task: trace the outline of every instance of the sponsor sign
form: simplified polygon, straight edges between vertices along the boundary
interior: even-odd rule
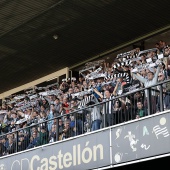
[[[109,147],[105,147],[109,145],[109,130],[105,130],[105,131],[94,133],[87,135],[82,136],[75,139],[63,141],[55,144],[41,147],[22,153],[9,156],[8,158],[4,158],[0,160],[0,170],[56,170],[60,169],[79,170],[91,169],[104,166],[108,166],[110,163],[110,156],[109,151],[110,153]]]

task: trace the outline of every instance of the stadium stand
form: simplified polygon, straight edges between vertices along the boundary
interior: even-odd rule
[[[57,141],[62,140],[110,126],[136,119],[170,109],[170,90],[169,85],[170,71],[169,67],[170,47],[163,41],[159,41],[153,48],[145,50],[141,50],[137,48],[131,50],[117,55],[116,59],[111,62],[113,63],[106,63],[105,60],[99,60],[92,62],[86,63],[83,69],[79,70],[79,78],[71,77],[73,78],[62,79],[61,83],[56,83],[48,85],[44,87],[36,86],[32,89],[27,89],[21,93],[13,94],[2,101],[0,112],[1,117],[0,120],[0,142],[1,150],[0,155],[3,156],[32,148]],[[152,100],[152,104],[148,103]]]
[[[169,0],[155,1],[151,0],[147,1],[133,0],[129,1],[111,0],[90,0],[77,1],[73,0],[23,1],[8,1],[2,0],[0,4],[0,62],[0,81],[0,170],[49,170],[66,169],[83,170],[92,169],[96,170],[111,169],[130,169],[143,168],[147,169],[168,164],[170,153],[170,124],[169,120],[170,98],[170,44],[169,37],[170,33],[169,16]]]

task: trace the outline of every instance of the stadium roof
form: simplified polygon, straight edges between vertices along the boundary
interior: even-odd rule
[[[45,0],[1,0],[0,3],[0,73],[0,93],[24,84],[66,67],[75,68],[89,60],[99,57],[108,50],[113,51],[125,47],[131,43],[139,41],[149,36],[163,32],[170,28],[169,17],[170,19],[169,6],[169,0],[126,0]]]

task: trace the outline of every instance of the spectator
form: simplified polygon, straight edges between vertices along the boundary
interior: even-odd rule
[[[4,132],[7,133],[9,132],[10,125],[12,120],[11,114],[10,110],[9,113],[8,111],[6,115],[5,115],[3,123],[5,124],[4,128]]]
[[[148,69],[148,64],[145,59],[152,58],[152,62],[157,61],[156,51],[150,51],[147,53],[143,53],[136,59],[133,55],[135,54],[128,54],[124,60],[120,57],[117,61],[117,65],[120,59],[121,61],[118,68],[112,70],[109,62],[105,62],[103,70],[100,70],[100,73],[104,73],[105,78],[98,77],[98,73],[95,74],[95,68],[99,68],[100,64],[96,66],[93,70],[87,70],[88,74],[94,73],[95,76],[88,79],[85,72],[82,73],[84,77],[79,77],[79,82],[73,81],[74,80],[68,81],[64,80],[60,85],[60,90],[52,87],[44,88],[39,88],[47,91],[39,98],[38,94],[33,103],[29,95],[19,100],[15,101],[15,104],[9,104],[3,103],[1,109],[6,110],[6,116],[0,119],[2,124],[1,133],[7,133],[13,129],[19,129],[19,143],[18,150],[25,150],[25,145],[21,143],[26,140],[29,145],[27,148],[30,148],[58,140],[56,133],[57,128],[56,119],[52,120],[54,117],[65,115],[59,120],[59,140],[64,139],[87,132],[99,129],[101,128],[101,121],[102,123],[102,127],[109,126],[137,118],[147,115],[147,95],[148,94],[134,91],[142,87],[148,87],[162,81],[166,80],[166,75],[170,76],[170,71],[169,49],[165,42],[161,41],[156,45],[160,50],[158,54],[164,54],[163,64],[158,66],[156,74],[154,68]],[[156,86],[152,88],[151,95],[152,109],[151,113],[155,113],[156,111],[160,111],[160,99],[158,95],[160,88]],[[169,109],[169,99],[168,87],[169,83],[163,84],[164,95],[163,96],[164,109]],[[108,103],[96,106],[89,109],[85,109],[86,105],[93,105],[94,103],[98,103],[101,101]],[[133,69],[136,65],[138,67],[139,73],[131,73],[131,66]],[[125,97],[121,96],[118,101],[115,97],[128,92],[132,92]],[[40,126],[35,128],[27,127],[40,122]],[[16,141],[16,136],[10,135],[8,133],[7,138],[13,136],[13,140]],[[77,93],[77,98],[72,97],[72,93]],[[8,140],[5,140],[5,147],[8,147]],[[52,94],[46,92],[52,92],[51,89],[55,90]],[[49,120],[48,124],[43,122]],[[165,56],[167,59],[167,66],[166,63]],[[22,122],[25,117],[26,121]],[[112,63],[116,64],[116,60]],[[32,135],[35,133],[39,133],[36,135]],[[4,143],[4,139],[0,141]],[[70,116],[69,114],[74,111]],[[20,122],[19,124],[15,122]]]
[[[94,99],[94,100],[89,102],[88,104],[87,102],[87,106],[91,106],[92,107],[88,108],[88,111],[90,111],[91,120],[92,124],[91,127],[92,125],[91,130],[93,131],[97,130],[101,128],[102,117],[101,110],[102,109],[101,105],[92,106],[92,105],[97,104],[99,104],[99,102],[95,96]]]
[[[72,136],[71,135],[70,121],[68,120],[64,122],[64,128],[62,134],[62,140],[66,139]]]
[[[49,109],[49,105],[48,101],[44,98],[41,98],[43,99],[39,101],[39,104],[41,107],[42,105],[44,109],[48,110]]]
[[[94,82],[93,88],[95,88],[98,92],[102,92],[102,86],[101,85],[103,81],[104,83],[104,78],[102,77],[100,77],[96,79],[96,83]],[[98,101],[100,98],[100,96],[95,92],[93,92],[94,97],[97,98]]]
[[[8,147],[8,144],[6,136],[2,136],[0,139],[0,144],[2,144],[1,149],[2,149],[1,152],[2,155],[5,155],[7,147]]]
[[[103,113],[102,119],[103,125],[103,127],[107,127],[113,125],[114,123],[113,108],[113,104],[114,104],[113,100],[110,99],[114,99],[114,95],[113,97],[110,92],[107,90],[105,92],[105,97],[103,98],[103,102],[107,101],[106,102],[106,103],[103,104],[103,111],[102,109]],[[104,118],[105,115],[105,119]],[[105,120],[105,122],[103,121]],[[110,100],[112,101],[109,101]]]
[[[52,125],[52,129],[49,136],[48,141],[50,143],[52,143],[56,141],[57,139],[56,135],[57,127],[56,125]]]
[[[16,152],[16,144],[13,138],[11,137],[7,140],[9,140],[9,144],[6,150],[7,154],[11,154]]]
[[[90,113],[86,113],[86,115],[84,125],[84,132],[90,132],[91,130],[92,124],[91,117]]]
[[[67,96],[66,95],[68,102],[70,102],[72,98],[72,94],[74,93],[74,89],[71,87],[68,89]]]
[[[44,126],[38,128],[38,131],[39,135],[38,133],[39,139],[39,145],[43,145],[48,143],[48,137],[47,128]]]
[[[121,66],[122,68],[122,70],[116,69],[115,70],[119,73],[123,73],[125,78],[125,80],[123,84],[124,88],[126,88],[130,86],[132,81],[130,67],[127,65]]]
[[[40,145],[40,138],[39,138],[37,133],[35,130],[32,134],[32,139],[27,148],[25,149],[28,149],[36,147]]]
[[[79,131],[77,127],[76,126],[76,120],[74,114],[71,114],[70,117],[70,125],[71,131],[70,129],[71,137],[75,136],[79,134]]]
[[[61,114],[67,114],[71,111],[69,111],[70,104],[66,96],[65,98],[64,96],[62,104],[63,109],[63,113]]]
[[[113,87],[112,83],[109,83],[106,88],[108,90],[110,90],[108,91],[112,94],[114,90],[114,85]]]
[[[140,75],[135,74],[133,73],[136,78],[143,83],[145,87],[150,87],[148,86],[156,85],[158,78],[158,74],[160,70],[160,69],[159,65],[156,70],[156,74],[154,71],[155,70],[150,68],[148,71],[147,75],[147,79],[143,77]],[[151,95],[152,108],[151,113],[152,114],[156,113],[156,92],[154,91],[156,88],[157,87],[152,87],[153,91],[152,89],[151,93],[152,97]],[[145,101],[144,106],[147,107],[147,98],[148,98],[146,90],[145,91]]]
[[[136,118],[140,118],[146,116],[145,109],[143,107],[142,101],[137,101],[137,105],[136,114]]]
[[[121,95],[123,92],[123,78],[124,77],[120,76],[117,78],[117,82],[115,87],[113,93],[114,96]]]
[[[52,104],[49,111],[47,111],[47,121],[48,119],[47,126],[48,132],[50,132],[52,127],[54,115],[53,116],[53,112],[52,108],[53,110],[53,106]]]
[[[166,87],[163,86],[163,109],[166,110],[170,109],[170,92],[168,92],[166,91]],[[158,95],[157,106],[157,112],[158,112],[162,111],[160,109],[160,98]]]
[[[160,72],[158,75],[158,83],[162,82],[166,80],[165,77],[164,73]],[[164,84],[161,85],[166,88],[167,88],[167,86],[165,82]],[[157,89],[160,90],[160,88],[161,87],[157,86]]]
[[[116,99],[113,104],[113,114],[112,112],[113,116],[113,124],[115,124],[122,123],[125,119],[124,111],[123,111],[121,102],[119,102],[121,101]]]
[[[54,103],[54,107],[58,115],[61,115],[62,109],[62,104],[60,103],[60,99],[58,98],[57,97]]]
[[[6,149],[2,143],[0,143],[0,157],[4,156],[6,151]],[[1,140],[1,139],[0,138],[0,140]]]
[[[29,144],[28,140],[27,136],[26,138],[24,134],[20,134],[22,135],[19,135],[18,147],[18,151],[22,151],[26,150],[27,146],[28,148],[28,142]]]
[[[59,121],[59,140],[62,140],[62,138],[64,127],[63,120],[61,119],[57,120]]]

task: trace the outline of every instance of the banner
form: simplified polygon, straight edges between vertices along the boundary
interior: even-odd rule
[[[105,130],[105,131],[94,133],[73,139],[63,141],[56,143],[52,145],[44,146],[28,151],[9,156],[10,157],[0,159],[0,169],[3,170],[56,170],[60,169],[65,170],[65,169],[74,170],[82,170],[91,169],[99,167],[106,166],[110,165],[110,153],[109,155],[110,150],[109,145],[110,145],[109,140],[109,130]]]
[[[120,165],[127,162],[133,161],[165,154],[170,153],[170,113],[164,113],[162,114],[156,114],[151,117],[147,117],[143,119],[139,119],[128,123],[120,124],[120,126],[114,126],[107,129],[103,129],[95,132],[82,135],[76,138],[60,141],[53,144],[46,145],[30,150],[25,151],[6,157],[0,159],[0,169],[3,170],[58,170],[62,169],[63,170],[67,169],[72,170],[86,170],[90,169],[106,167],[112,165]]]
[[[156,156],[161,154],[165,154],[170,152],[170,116],[169,112],[164,114],[159,114],[159,115],[148,118],[142,120],[136,121],[132,123],[123,125],[124,126],[115,127],[112,132],[112,152],[113,164],[118,164],[141,159]]]

